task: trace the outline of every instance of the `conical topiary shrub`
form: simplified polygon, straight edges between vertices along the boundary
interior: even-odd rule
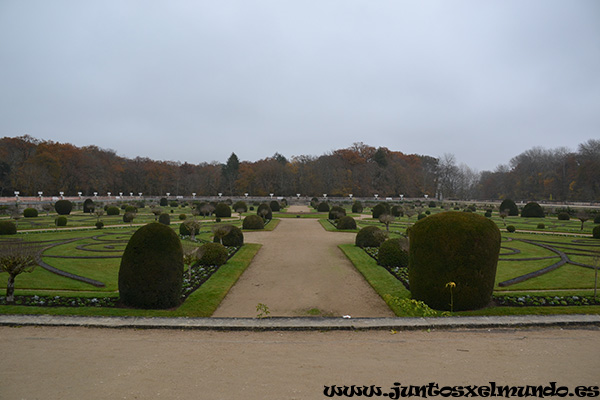
[[[488,305],[493,291],[501,239],[500,231],[494,222],[478,214],[459,212],[443,212],[426,218],[414,224],[410,229],[409,270],[409,284],[413,298],[424,302],[432,308],[440,310],[451,310],[456,311],[478,309]]]
[[[180,305],[183,279],[183,253],[181,243],[177,235],[169,226],[154,222],[139,228],[130,239],[123,254],[119,271],[118,282],[121,302],[125,305],[131,307],[149,309],[162,309],[174,307]]]

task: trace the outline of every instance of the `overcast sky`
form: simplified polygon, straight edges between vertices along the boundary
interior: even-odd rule
[[[600,136],[600,2],[596,0],[377,1],[333,0],[114,1],[0,0],[0,137],[30,135],[39,139],[112,149],[122,156],[195,163],[227,160],[232,151],[242,160],[255,161],[280,153],[289,158],[295,155],[319,155],[360,142],[397,151],[440,157],[447,152],[476,170],[491,170],[534,146],[577,149],[577,144]]]

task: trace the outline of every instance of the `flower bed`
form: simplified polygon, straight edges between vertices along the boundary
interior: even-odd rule
[[[119,297],[101,297],[103,298],[91,297],[53,296],[42,296],[35,295],[31,296],[15,296],[15,301],[14,305],[46,307],[120,307]],[[205,282],[218,270],[219,266],[202,266],[198,265],[191,268],[191,275],[188,271],[184,275],[181,298],[182,302]],[[232,257],[241,247],[228,246],[228,259]],[[5,296],[0,296],[0,305],[7,305]]]

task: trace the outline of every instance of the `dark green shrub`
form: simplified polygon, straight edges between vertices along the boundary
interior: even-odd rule
[[[528,217],[543,218],[545,215],[543,209],[538,203],[534,202],[530,202],[526,204],[521,213],[521,217]]]
[[[120,208],[121,210],[125,210],[129,205],[125,203],[121,203],[123,204],[120,204]]]
[[[569,213],[565,212],[559,212],[557,215],[558,220],[565,221],[566,221],[570,220],[570,216]]]
[[[490,218],[492,217],[492,212],[488,210],[488,211],[485,212],[485,217]]]
[[[517,206],[513,200],[509,199],[506,199],[501,202],[499,209],[499,212],[503,212],[505,210],[507,211],[509,216],[518,216],[519,214],[519,210]]]
[[[67,218],[63,216],[60,216],[55,219],[55,225],[58,227],[62,227],[67,225]]]
[[[379,203],[373,207],[372,210],[372,214],[373,218],[377,219],[383,214],[389,214],[390,212],[389,205],[386,203]]]
[[[417,220],[419,220],[423,219],[427,217],[427,214],[423,213],[420,213],[417,218],[419,219]]]
[[[409,283],[413,299],[423,301],[432,308],[442,310],[469,310],[482,308],[489,304],[493,291],[501,239],[500,231],[494,222],[480,215],[472,213],[443,212],[424,219],[414,224],[410,232],[409,269]],[[456,286],[449,287],[451,282]]]
[[[330,209],[330,207],[328,203],[324,201],[324,202],[319,203],[317,207],[317,211],[320,212],[328,212]]]
[[[178,237],[172,229],[162,224],[154,222],[140,228],[133,234],[124,251],[120,265],[118,281],[121,302],[126,306],[147,309],[163,309],[175,307],[180,304],[183,278],[183,253],[181,243]]]
[[[594,223],[596,224],[600,224],[600,213],[596,215],[594,219]]]
[[[392,239],[389,239],[382,243],[379,249],[377,263],[382,266],[389,267],[404,267],[408,266],[408,261],[409,257],[408,252],[408,241],[403,238],[396,238]]]
[[[477,210],[476,206],[474,205],[470,205],[467,207],[467,211],[468,210],[472,212],[476,212]]]
[[[179,203],[176,201],[172,201],[169,203],[170,207],[176,208],[179,207]]]
[[[55,204],[55,209],[58,215],[69,215],[72,210],[73,206],[73,205],[70,201],[66,200],[58,200]]]
[[[163,207],[169,206],[168,205],[168,199],[166,198],[161,198],[159,202],[159,205]]]
[[[506,228],[506,230],[510,233],[514,233],[516,230],[515,226],[511,225],[508,225]]]
[[[190,236],[191,234],[190,230],[188,228],[185,223],[181,223],[179,226],[179,234],[182,236]]]
[[[245,202],[243,201],[238,201],[232,205],[234,206],[232,207],[235,212],[239,212],[241,209],[241,212],[247,212],[248,210],[248,208]]]
[[[375,226],[368,226],[363,228],[357,233],[355,241],[356,246],[363,248],[364,247],[379,247],[387,238],[387,233]]]
[[[166,225],[170,225],[170,215],[166,213],[161,213],[158,219],[159,224],[160,223]]]
[[[204,243],[198,250],[198,264],[202,265],[219,266],[223,265],[227,262],[228,252],[224,246],[219,243]]]
[[[231,217],[231,210],[230,206],[225,203],[221,202],[216,205],[214,213],[216,217],[221,218],[227,217]]]
[[[363,211],[363,206],[361,202],[359,201],[355,201],[352,206],[352,213],[362,213]]]
[[[104,227],[104,223],[101,221],[99,221],[95,223],[96,228],[98,229],[102,229]]]
[[[431,213],[431,211],[430,210],[426,210],[425,213],[426,215],[430,215]]]
[[[337,225],[337,229],[342,230],[352,230],[357,228],[356,221],[350,216],[343,216],[343,217],[339,219]]]
[[[214,238],[214,242],[221,243],[225,246],[233,246],[238,247],[243,245],[244,240],[242,231],[238,227],[231,225],[224,225],[223,228],[229,231],[220,239],[217,237]]]
[[[593,236],[593,238],[598,239],[600,239],[600,225],[594,227],[592,232]]]
[[[137,213],[137,208],[134,206],[130,205],[126,205],[124,209],[126,213]]]
[[[272,218],[272,211],[269,205],[263,203],[258,206],[257,211],[257,215],[261,217],[266,220],[271,220]]]
[[[135,213],[129,212],[125,212],[123,216],[123,222],[127,223],[131,223],[134,219],[136,215]]]
[[[118,207],[114,206],[110,206],[106,208],[106,214],[110,216],[115,216],[120,214],[120,210]]]
[[[85,200],[83,204],[83,212],[86,213],[91,213],[95,210],[95,206],[93,200],[92,200],[88,198],[88,199]]]
[[[137,202],[137,208],[145,208],[146,205],[144,201],[141,201]]]
[[[436,206],[436,202],[434,201],[430,201],[428,205],[429,208],[435,208]]]
[[[339,206],[333,206],[329,211],[328,219],[333,220],[338,219],[344,216],[346,216],[346,211],[343,207]]]
[[[38,216],[38,210],[34,208],[26,208],[25,210],[24,208],[23,214],[25,218],[34,218]]]
[[[180,214],[179,216],[179,220],[183,221],[187,219],[187,218],[186,214]]]
[[[245,217],[242,223],[242,228],[245,229],[263,229],[264,227],[264,220],[260,217],[257,215],[250,215],[246,217]]]
[[[545,225],[544,223],[540,223],[537,225],[537,229],[545,229]]]
[[[402,207],[398,206],[393,206],[391,209],[391,215],[395,217],[403,217],[404,215],[404,211]]]
[[[274,212],[280,211],[281,207],[279,202],[275,200],[272,200],[269,205],[270,205],[271,210]]]
[[[11,221],[9,221],[3,220],[5,221],[0,221],[0,235],[7,235],[16,234],[17,232],[16,224]]]

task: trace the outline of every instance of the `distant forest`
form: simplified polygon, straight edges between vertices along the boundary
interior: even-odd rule
[[[213,196],[217,194],[263,196],[273,193],[279,196],[295,196],[298,192],[304,196],[345,196],[369,197],[377,194],[382,197],[421,197],[425,194],[436,198],[468,200],[492,200],[508,198],[516,200],[557,201],[600,201],[600,140],[593,139],[579,145],[576,153],[563,148],[549,150],[537,147],[530,149],[511,159],[508,164],[499,166],[493,171],[476,172],[466,165],[457,165],[453,155],[447,154],[439,158],[424,155],[406,154],[383,147],[375,148],[360,142],[319,156],[295,156],[289,159],[277,153],[270,157],[253,162],[241,161],[233,152],[225,164],[209,163],[194,164],[154,160],[139,157],[131,159],[118,156],[115,151],[94,146],[80,147],[22,136],[0,138],[0,196],[12,196],[17,189],[21,196],[35,196],[41,190],[46,196],[57,195],[60,190],[67,195],[76,195],[80,190],[86,196],[107,192],[142,193],[146,195],[184,195]]]

